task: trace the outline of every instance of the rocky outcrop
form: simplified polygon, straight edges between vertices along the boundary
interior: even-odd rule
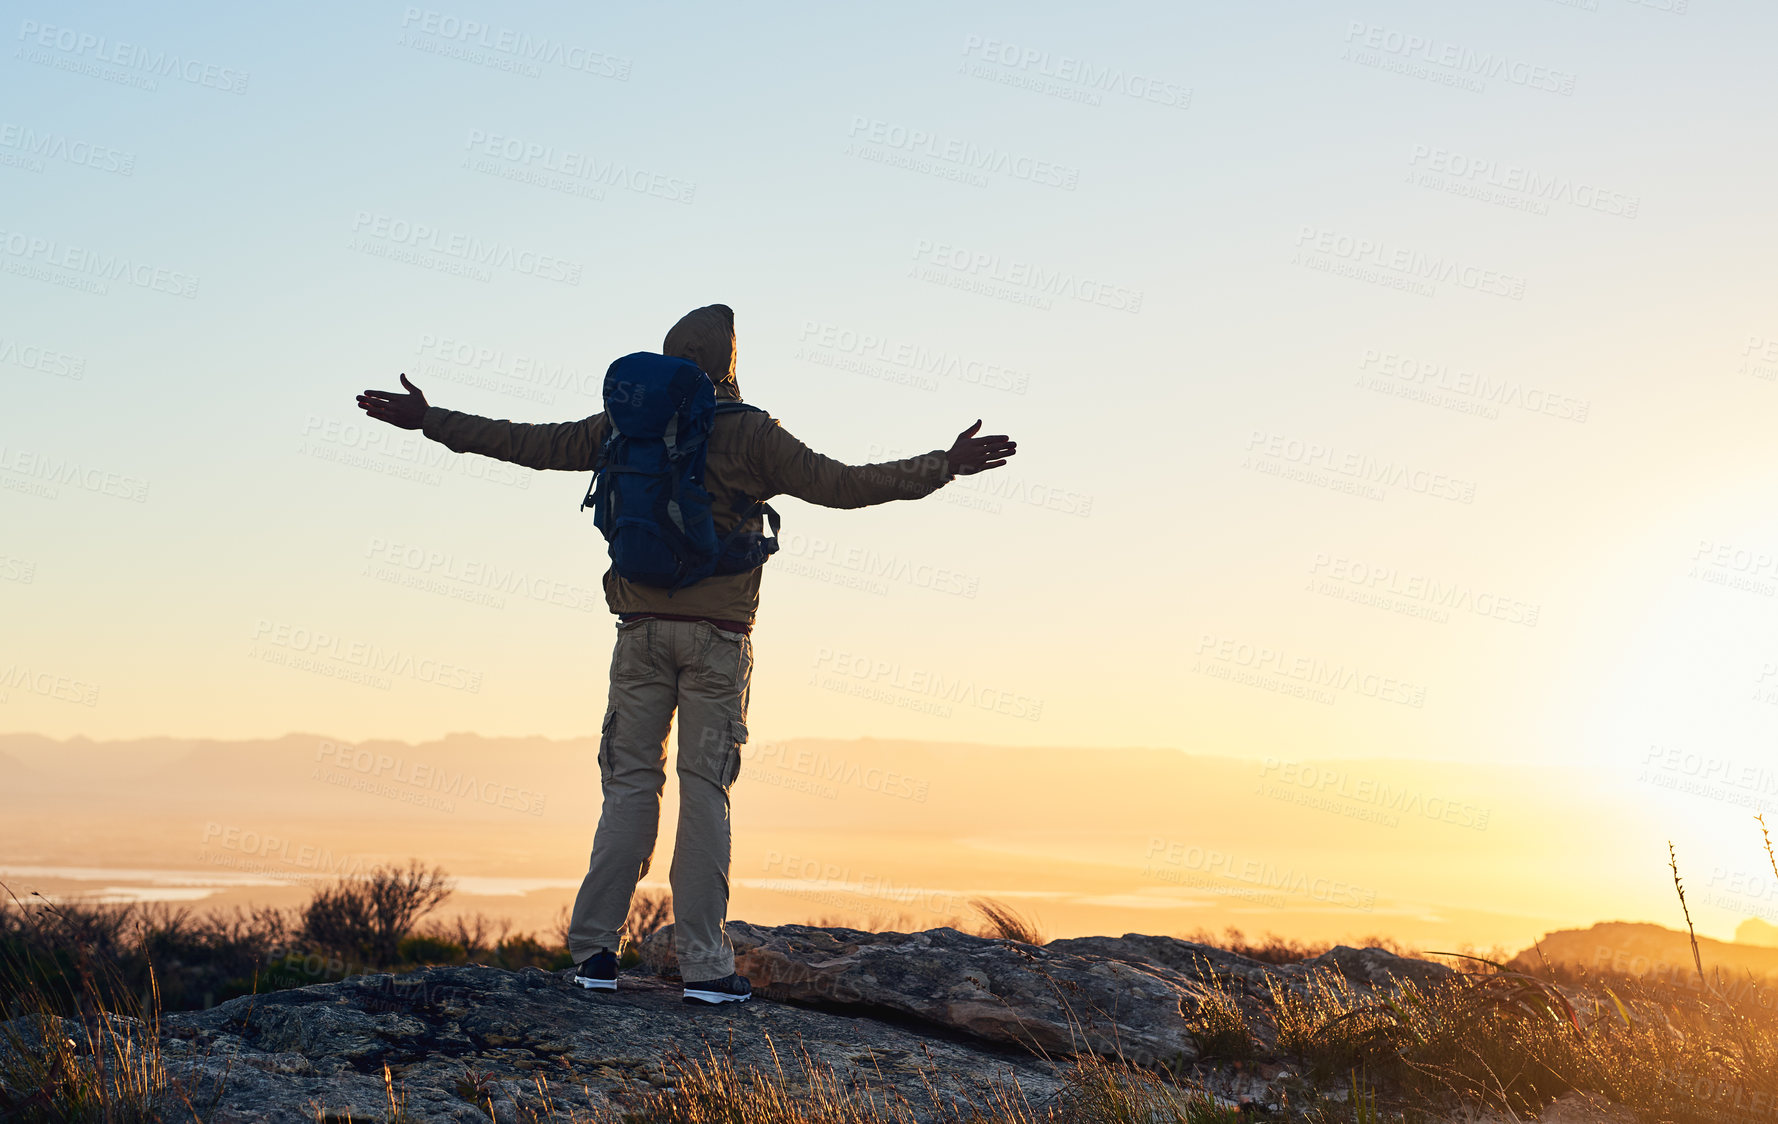
[[[742,1071],[783,1072],[795,1083],[806,1061],[849,1085],[908,1105],[913,1119],[933,1119],[943,1104],[981,1103],[982,1089],[1018,1087],[1027,1103],[1040,1108],[1064,1089],[1067,1057],[1092,1052],[1192,1076],[1231,1102],[1273,1099],[1267,1081],[1289,1078],[1283,1066],[1201,1067],[1193,1023],[1207,1004],[1233,1003],[1249,1016],[1263,1059],[1270,1031],[1262,1014],[1273,989],[1301,989],[1315,972],[1337,973],[1357,990],[1387,986],[1393,977],[1436,982],[1450,970],[1375,950],[1340,949],[1301,964],[1277,967],[1166,937],[1083,938],[1037,947],[939,929],[909,934],[731,923],[739,968],[756,983],[757,1001],[714,1009],[682,1004],[668,929],[645,945],[646,965],[623,974],[617,993],[581,991],[563,974],[475,967],[429,968],[402,975],[373,975],[231,1001],[206,1011],[167,1014],[159,1027],[163,1057],[180,1095],[216,1124],[279,1124],[395,1118],[391,1100],[413,1120],[509,1121],[596,1116],[673,1085],[684,1066],[725,1058]],[[42,1038],[41,1025],[7,1024],[23,1038]],[[80,1042],[80,1025],[67,1021],[60,1035]]]
[[[894,1014],[1050,1057],[1086,1052],[1123,1058],[1143,1066],[1179,1070],[1200,1057],[1192,1028],[1205,1004],[1231,1001],[1249,1013],[1263,1049],[1270,1029],[1261,1012],[1273,987],[1302,990],[1315,973],[1336,973],[1358,988],[1386,987],[1396,977],[1426,984],[1454,974],[1443,965],[1400,958],[1380,949],[1337,948],[1313,960],[1278,968],[1209,946],[1167,937],[1136,935],[1059,940],[1043,947],[969,935],[947,927],[909,934],[789,925],[767,928],[738,922],[728,925],[738,968],[767,997],[832,1009]],[[676,975],[671,926],[650,937],[643,956],[661,975]]]
[[[685,1005],[679,986],[645,975],[624,975],[617,993],[585,991],[556,973],[465,967],[425,969],[401,976],[377,975],[232,1001],[206,1011],[164,1016],[163,1033],[170,1067],[200,1102],[221,1088],[214,1124],[313,1124],[322,1108],[332,1121],[389,1119],[391,1088],[414,1120],[488,1121],[490,1103],[497,1121],[561,1118],[629,1105],[673,1083],[681,1067],[716,1058],[730,1058],[738,1068],[801,1074],[803,1057],[852,1081],[930,1110],[935,1098],[961,1103],[979,1083],[1018,1084],[1036,1101],[1053,1095],[1061,1082],[1042,1060],[866,1017],[841,1016],[768,1001],[709,1008]]]

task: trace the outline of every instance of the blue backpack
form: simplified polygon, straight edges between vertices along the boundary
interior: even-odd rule
[[[732,532],[718,540],[711,509],[712,494],[704,488],[707,442],[717,414],[759,409],[733,400],[716,401],[710,378],[691,361],[650,353],[636,353],[619,358],[608,368],[602,395],[611,430],[600,451],[593,482],[580,508],[593,507],[595,524],[607,540],[614,570],[620,577],[639,584],[675,590],[716,574],[742,573],[759,567],[778,547],[779,515],[765,504],[741,496],[734,505],[739,518]],[[749,521],[762,513],[770,521],[771,535],[743,531]]]

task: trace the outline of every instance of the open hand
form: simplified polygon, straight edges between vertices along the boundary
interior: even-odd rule
[[[371,418],[410,430],[421,428],[428,405],[421,391],[402,374],[399,379],[408,392],[404,394],[388,391],[366,390],[357,397],[357,403]]]
[[[953,475],[969,475],[1004,465],[1007,459],[1016,453],[1016,444],[1005,435],[975,436],[983,424],[979,418],[971,427],[960,434],[947,454],[949,469]]]

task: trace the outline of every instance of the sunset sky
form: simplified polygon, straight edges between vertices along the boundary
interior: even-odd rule
[[[1746,859],[1752,812],[1778,799],[1778,303],[1774,303],[1773,9],[1749,0],[1515,0],[1487,5],[1378,3],[784,6],[770,19],[711,4],[363,5],[14,8],[0,70],[0,731],[97,738],[588,734],[603,711],[612,627],[600,591],[605,546],[579,504],[588,479],[486,462],[361,419],[352,397],[407,373],[436,405],[531,422],[592,415],[604,367],[707,302],[736,309],[741,393],[815,448],[856,464],[943,447],[976,418],[1020,442],[1014,463],[918,502],[843,513],[783,500],[785,550],[767,566],[750,721],[758,739],[859,736],[1083,749],[1143,746],[1257,758],[1390,758],[1576,767],[1655,799],[1624,836]]]

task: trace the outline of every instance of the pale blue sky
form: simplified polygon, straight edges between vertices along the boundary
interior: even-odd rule
[[[848,513],[784,505],[798,548],[773,561],[760,618],[754,725],[765,736],[882,734],[1020,744],[1171,745],[1215,752],[1582,760],[1623,773],[1658,739],[1764,750],[1778,713],[1754,696],[1778,599],[1690,574],[1701,540],[1778,556],[1769,434],[1778,410],[1773,292],[1772,9],[1755,3],[1493,3],[780,6],[765,14],[699,4],[407,6],[17,7],[0,69],[1,349],[0,579],[2,728],[68,734],[431,736],[444,732],[585,734],[602,709],[610,618],[507,592],[496,607],[465,573],[492,566],[595,602],[604,546],[578,504],[581,475],[473,478],[460,460],[426,461],[436,483],[397,475],[428,450],[359,425],[352,395],[409,371],[436,404],[532,422],[582,417],[597,400],[447,363],[439,339],[591,374],[713,300],[738,310],[741,389],[815,447],[853,462],[940,446],[978,415],[1022,444],[1009,470],[924,503]],[[942,245],[1142,293],[1139,313],[1056,296],[1047,310],[910,277]],[[592,199],[466,167],[472,137],[508,137],[695,187],[687,204],[612,185]],[[384,219],[574,263],[576,286],[497,267],[482,281],[389,259]],[[1060,168],[1072,190],[992,169],[978,185],[857,155],[874,127]],[[870,335],[1019,375],[1024,394],[941,376],[927,390],[835,367],[859,356],[822,335]],[[1291,479],[1297,440],[1474,488],[1468,503],[1390,485],[1378,501]],[[444,17],[623,62],[621,81],[544,61],[531,76],[456,57]],[[1224,640],[1423,689],[1421,707],[1336,688],[1332,704],[1288,695],[1295,678],[1215,655]],[[114,280],[104,296],[57,284],[70,245],[199,280],[191,300]],[[352,655],[278,642],[280,628],[467,670],[474,692],[412,673],[363,684]],[[1335,274],[1334,268],[1442,258],[1480,286],[1523,284],[1521,300],[1442,280],[1429,297]],[[1399,569],[1407,593],[1381,609],[1314,586],[1319,556]],[[1043,93],[1023,51],[1159,81],[1173,105],[1063,79]],[[169,76],[135,89],[117,43],[177,56],[240,94]],[[1450,368],[1442,406],[1359,385],[1409,389],[1389,354]],[[1453,168],[1491,161],[1509,204],[1469,198]],[[1468,591],[1448,621],[1427,620],[1415,577]],[[970,683],[968,697],[937,700],[905,685],[916,672]],[[1535,626],[1474,610],[1477,597],[1539,607]],[[1475,373],[1521,397],[1484,418]],[[857,659],[882,668],[870,698],[846,693]],[[44,463],[76,465],[91,486],[31,478]],[[1499,64],[1477,91],[1430,79]],[[1040,703],[1036,720],[996,712],[988,696]],[[974,597],[933,591],[931,568],[953,571]],[[1558,183],[1541,214],[1516,176]],[[79,359],[81,378],[60,374],[43,349]],[[452,561],[404,566],[394,545]]]

